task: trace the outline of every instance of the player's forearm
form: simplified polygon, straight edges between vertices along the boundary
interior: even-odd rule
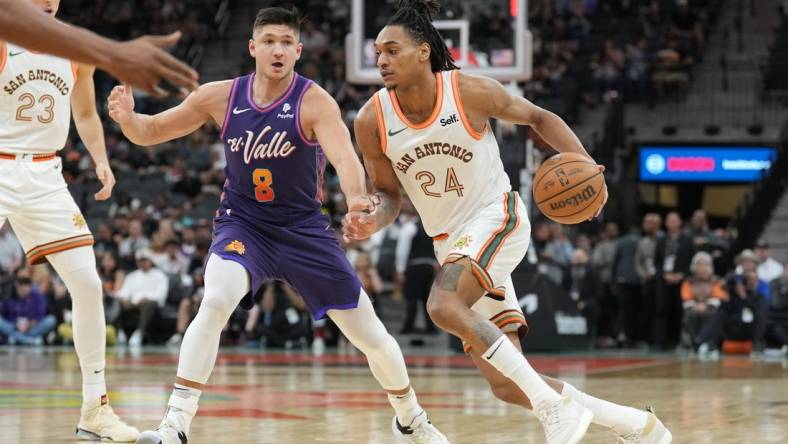
[[[60,22],[34,7],[30,2],[14,0],[0,0],[0,39],[10,41],[31,50],[43,52],[95,66],[106,67],[110,62],[112,53],[115,49],[116,42],[99,36],[82,28],[70,26]]]
[[[155,127],[153,117],[143,114],[133,113],[131,118],[119,124],[124,135],[134,144],[142,146],[150,146],[161,142],[157,141]]]
[[[401,203],[401,197],[398,190],[395,194],[394,192],[379,191],[374,194],[380,200],[373,213],[376,219],[376,225],[381,228],[392,224],[399,214]]]
[[[355,198],[363,196],[366,192],[366,186],[364,170],[354,152],[351,151],[344,155],[334,163],[334,168],[336,169],[340,183],[340,187],[348,202]]]
[[[532,124],[532,128],[552,147],[560,152],[576,152],[590,157],[579,139],[567,124],[558,116],[550,111],[544,110],[541,114],[539,120]]]
[[[108,159],[102,124],[100,119],[96,113],[92,115],[84,118],[79,118],[75,116],[75,125],[79,135],[95,164],[108,163]]]

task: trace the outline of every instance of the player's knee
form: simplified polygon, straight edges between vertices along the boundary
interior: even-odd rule
[[[102,283],[97,273],[86,272],[84,273],[79,273],[77,279],[69,279],[65,283],[73,301],[101,301],[103,298],[103,288]]]
[[[426,304],[427,313],[435,324],[443,328],[453,324],[457,319],[457,309],[451,299],[447,297],[439,292],[432,292],[429,297]]]

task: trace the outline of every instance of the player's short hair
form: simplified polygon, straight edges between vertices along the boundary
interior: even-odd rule
[[[261,27],[268,25],[284,25],[289,27],[294,30],[296,34],[300,34],[302,25],[304,21],[304,17],[296,7],[289,9],[281,7],[268,7],[259,10],[256,17],[253,28],[253,32]]]
[[[441,34],[432,24],[432,19],[440,10],[440,4],[438,0],[399,0],[397,11],[386,24],[402,26],[418,44],[427,43],[431,48],[430,58],[431,70],[435,72],[458,69],[450,52]]]

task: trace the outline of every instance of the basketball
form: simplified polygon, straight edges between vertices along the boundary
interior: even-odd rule
[[[539,168],[534,178],[533,189],[534,200],[542,213],[553,221],[563,224],[576,224],[587,220],[594,215],[604,201],[604,197],[607,192],[604,176],[599,170],[598,165],[591,159],[579,153],[561,153],[546,160]]]

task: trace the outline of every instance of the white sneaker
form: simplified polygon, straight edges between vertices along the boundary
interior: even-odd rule
[[[401,442],[415,444],[449,444],[448,440],[426,417],[426,412],[423,411],[419,416],[424,415],[424,418],[416,418],[422,421],[415,426],[402,426],[399,422],[396,414],[392,421],[392,430],[394,434]],[[418,422],[414,418],[414,423]]]
[[[155,431],[145,431],[140,434],[135,444],[187,444],[187,438],[186,433],[182,430],[182,426],[169,419],[169,415],[166,415],[159,426]]]
[[[176,333],[175,334],[171,336],[169,340],[167,341],[167,345],[172,346],[176,346],[182,343],[182,334]]]
[[[585,434],[593,418],[593,413],[589,410],[568,396],[565,396],[560,399],[535,412],[544,429],[547,444],[577,444]]]
[[[131,347],[139,347],[142,345],[143,339],[142,332],[139,330],[135,330],[129,339],[128,344]]]
[[[127,335],[123,329],[119,329],[117,333],[117,344],[120,345],[126,345],[128,341]]]
[[[127,425],[121,421],[108,404],[103,404],[99,401],[91,404],[82,406],[81,417],[77,427],[76,433],[79,440],[94,441],[129,442],[135,442],[140,432],[135,428]]]
[[[620,435],[617,442],[619,444],[670,444],[672,441],[672,434],[654,414],[650,408],[647,408],[648,414],[648,418],[645,426],[641,429],[626,435]]]

